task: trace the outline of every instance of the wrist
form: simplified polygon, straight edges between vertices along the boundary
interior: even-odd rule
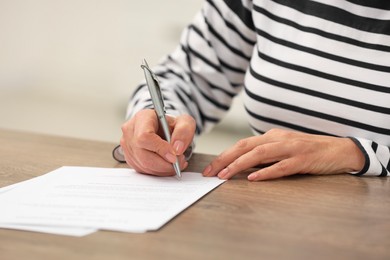
[[[345,142],[346,146],[345,154],[347,155],[347,162],[346,160],[349,169],[348,172],[356,174],[357,173],[362,172],[365,167],[367,159],[365,154],[364,151],[359,144],[356,139],[348,137],[349,138],[343,138]]]

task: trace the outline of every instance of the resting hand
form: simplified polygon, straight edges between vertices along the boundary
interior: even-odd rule
[[[269,165],[248,175],[248,180],[255,181],[272,179],[295,174],[332,174],[359,171],[364,167],[364,156],[360,150],[351,139],[309,134],[279,129],[272,129],[263,135],[250,137],[239,141],[232,147],[221,154],[202,172],[204,176],[217,176],[222,179],[228,179],[243,171],[257,166],[262,164]]]
[[[185,159],[183,153],[192,142],[195,131],[195,120],[188,115],[183,115],[176,117],[166,116],[171,133],[171,145],[163,137],[163,132],[159,127],[159,123],[155,111],[150,109],[146,109],[138,112],[130,120],[123,124],[122,129],[123,134],[120,143],[127,163],[138,172],[161,176],[167,176],[174,175],[174,171],[172,163],[176,162],[176,156],[178,156],[181,169],[186,168],[188,164]]]

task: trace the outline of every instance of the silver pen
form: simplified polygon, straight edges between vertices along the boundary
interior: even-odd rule
[[[158,80],[156,76],[152,71],[144,59],[141,67],[144,71],[146,82],[149,90],[156,114],[158,118],[165,137],[165,140],[169,143],[171,143],[171,135],[167,121],[165,115],[166,114],[165,109],[163,98],[160,88]],[[173,165],[176,175],[180,179],[181,177],[181,172],[177,156],[176,161]]]

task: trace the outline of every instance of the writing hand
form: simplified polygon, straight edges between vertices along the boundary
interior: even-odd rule
[[[172,164],[176,161],[176,156],[179,156],[180,169],[185,169],[188,165],[183,154],[186,149],[192,142],[195,131],[195,122],[193,118],[188,115],[183,115],[176,117],[167,116],[167,120],[171,133],[171,144],[164,140],[162,131],[159,127],[159,123],[154,110],[146,109],[138,112],[129,120],[122,125],[122,137],[120,142],[127,164],[139,172],[144,173],[161,176],[170,176],[175,174]]]

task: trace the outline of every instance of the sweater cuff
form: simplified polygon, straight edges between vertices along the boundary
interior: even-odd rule
[[[354,142],[361,151],[363,153],[365,160],[364,166],[361,171],[349,172],[348,173],[355,175],[360,176],[367,172],[369,168],[370,164],[370,160],[369,156],[367,152],[364,148],[363,146],[359,141],[359,140],[353,137],[347,137],[349,138]]]

